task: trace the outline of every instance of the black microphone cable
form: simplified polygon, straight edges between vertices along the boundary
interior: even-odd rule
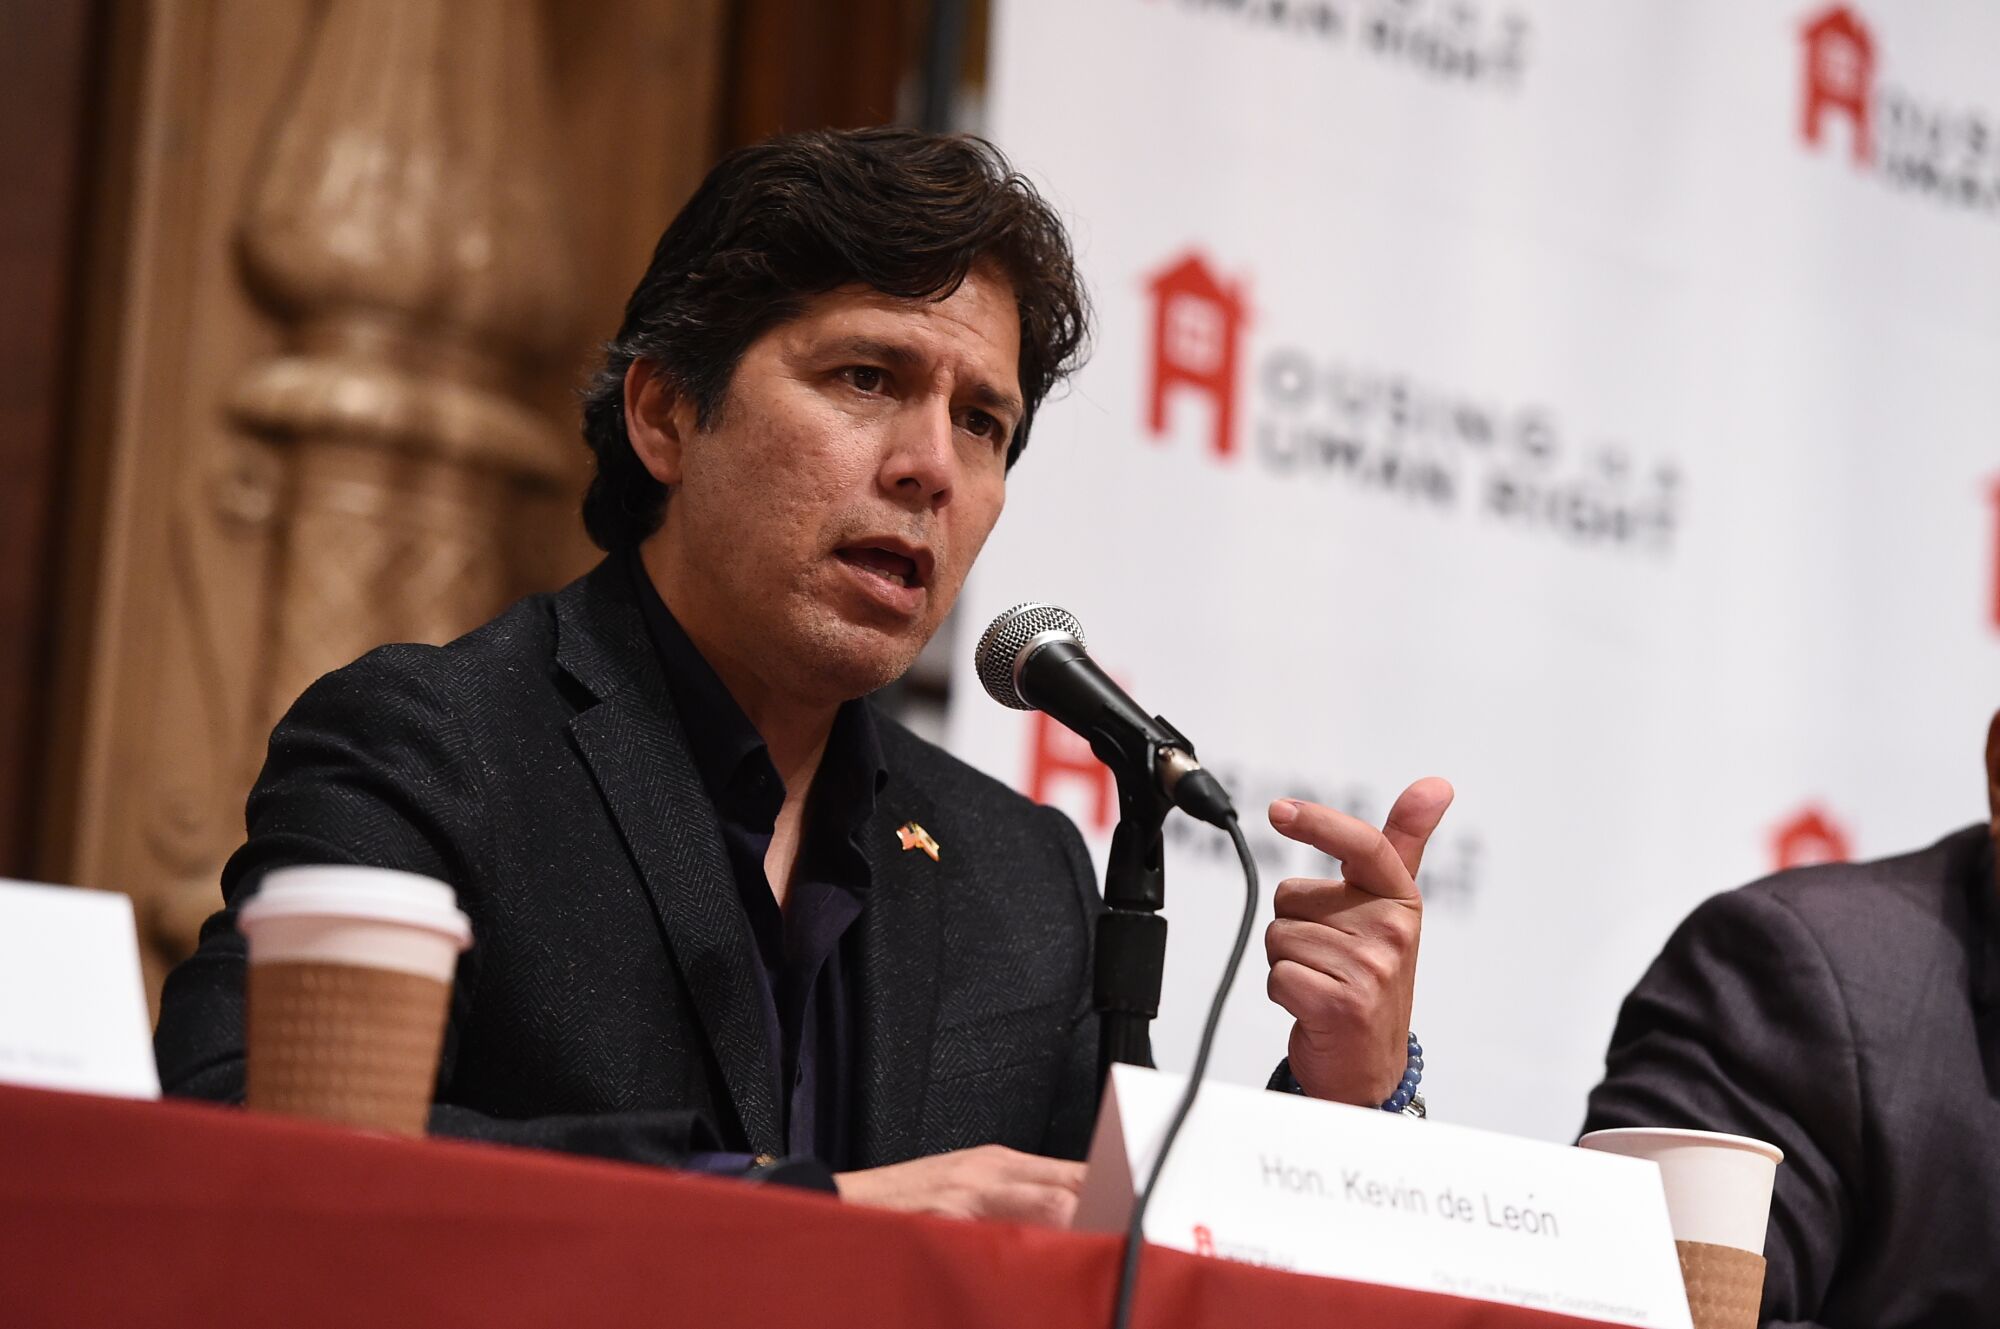
[[[1137,1286],[1146,1210],[1171,1148],[1192,1106],[1203,1078],[1226,999],[1232,987],[1250,939],[1258,905],[1258,875],[1255,861],[1238,819],[1232,811],[1225,827],[1233,842],[1242,867],[1245,884],[1244,907],[1237,934],[1209,1008],[1187,1084],[1175,1108],[1144,1185],[1136,1196],[1126,1238],[1113,1319],[1114,1329],[1128,1329]]]

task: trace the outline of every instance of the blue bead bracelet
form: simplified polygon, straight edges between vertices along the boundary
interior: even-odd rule
[[[1380,1106],[1384,1112],[1402,1113],[1410,1104],[1421,1082],[1424,1063],[1422,1046],[1415,1033],[1408,1034],[1406,1069],[1396,1090]]]

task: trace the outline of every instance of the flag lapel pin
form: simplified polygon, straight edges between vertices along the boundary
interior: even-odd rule
[[[937,841],[918,823],[911,821],[898,828],[897,834],[902,850],[907,851],[920,849],[934,862],[939,860],[940,847]]]

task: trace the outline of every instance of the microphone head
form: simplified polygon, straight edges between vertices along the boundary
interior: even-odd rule
[[[1080,648],[1087,645],[1081,623],[1067,610],[1042,602],[1023,602],[999,614],[985,630],[975,650],[975,667],[982,685],[993,699],[1012,709],[1028,710],[1036,709],[1020,695],[1016,680],[1016,668],[1028,646],[1049,635],[1072,637]]]

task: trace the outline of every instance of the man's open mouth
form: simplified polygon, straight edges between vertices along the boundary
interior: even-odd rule
[[[908,587],[920,587],[924,585],[923,571],[916,559],[891,549],[871,545],[840,548],[835,552],[843,561],[861,568],[897,585]]]

